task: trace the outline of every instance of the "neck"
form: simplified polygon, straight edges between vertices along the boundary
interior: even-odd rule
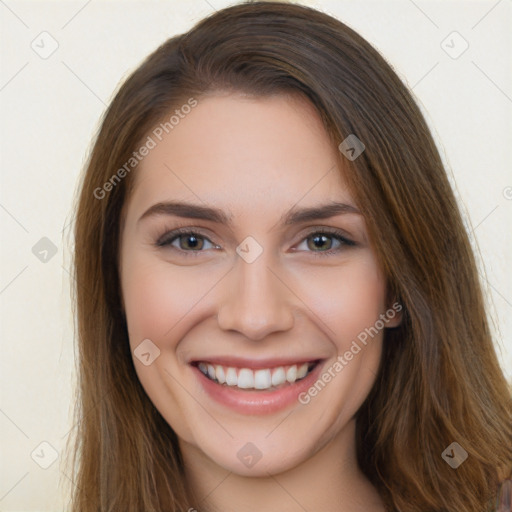
[[[201,512],[247,512],[255,510],[264,510],[268,512],[304,512],[304,510],[321,510],[327,512],[384,512],[384,506],[378,493],[358,467],[355,449],[355,420],[351,420],[333,439],[316,451],[314,455],[299,465],[279,474],[256,478],[237,475],[217,465],[196,447],[183,441],[180,442],[186,469],[187,486],[196,508]]]

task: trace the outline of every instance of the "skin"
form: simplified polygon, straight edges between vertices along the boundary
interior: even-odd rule
[[[231,93],[217,93],[198,99],[198,105],[143,159],[136,171],[133,192],[124,208],[120,260],[122,293],[132,352],[147,338],[160,349],[160,355],[148,367],[134,356],[136,372],[149,398],[179,437],[189,489],[200,511],[257,511],[384,511],[381,499],[356,465],[354,414],[367,396],[374,382],[381,356],[383,329],[307,404],[296,403],[276,413],[246,416],[208,398],[188,362],[192,358],[231,354],[249,358],[315,354],[327,368],[349,349],[353,340],[391,307],[386,302],[386,283],[370,244],[363,215],[347,212],[330,218],[290,226],[281,224],[280,217],[289,210],[339,201],[356,206],[337,166],[336,153],[315,109],[300,97],[284,96],[257,98]],[[217,207],[232,215],[232,225],[162,214],[140,218],[153,204],[173,200]],[[175,238],[171,246],[161,247],[154,245],[163,234],[183,225],[202,236],[199,250],[190,249],[190,237]],[[247,236],[252,236],[264,250],[254,262],[246,263],[235,250]],[[311,239],[324,228],[340,228],[356,246],[342,245],[331,235],[317,249]],[[263,454],[251,469],[242,464],[236,453],[249,441]],[[392,328],[400,322],[399,314],[385,325]]]

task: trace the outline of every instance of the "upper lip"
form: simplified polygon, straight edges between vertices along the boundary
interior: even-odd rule
[[[256,369],[270,368],[282,366],[299,365],[305,363],[321,361],[319,357],[297,357],[275,358],[250,359],[233,356],[206,356],[202,358],[195,358],[189,362],[192,364],[196,364],[201,362],[230,367]]]

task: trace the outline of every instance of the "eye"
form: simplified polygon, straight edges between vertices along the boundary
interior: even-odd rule
[[[203,252],[202,249],[215,248],[219,248],[207,238],[198,233],[188,230],[178,229],[167,233],[160,237],[156,244],[159,247],[170,247],[179,251],[186,252]],[[209,243],[212,247],[207,247]]]
[[[197,255],[207,249],[220,249],[220,247],[212,242],[205,236],[188,228],[180,228],[166,233],[157,240],[156,247],[168,248],[189,255]],[[347,246],[353,246],[358,245],[346,237],[342,231],[331,229],[317,230],[308,234],[297,247],[297,250],[306,250],[306,252],[311,252],[316,256],[328,256],[341,251]],[[299,248],[304,244],[306,245],[306,249]]]
[[[341,231],[324,229],[312,232],[305,238],[298,247],[299,247],[305,243],[307,248],[312,252],[319,256],[330,255],[344,249],[344,246],[354,246],[357,244],[346,237]],[[333,249],[333,245],[337,242],[337,247]]]

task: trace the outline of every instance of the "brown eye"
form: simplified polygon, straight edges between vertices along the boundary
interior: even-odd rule
[[[327,250],[331,249],[332,243],[332,235],[320,234],[315,234],[314,236],[310,236],[307,238],[308,242],[308,248],[312,250],[320,249],[321,250]]]
[[[179,240],[179,248],[185,250],[199,250],[203,247],[204,243],[204,239],[200,236],[196,236],[193,234],[186,234],[184,235],[180,235],[176,238]]]
[[[305,244],[307,249],[300,249],[320,256],[328,256],[341,251],[349,246],[354,246],[358,244],[345,237],[343,232],[339,231],[321,230],[323,231],[314,231],[307,236],[300,245]]]
[[[218,247],[205,237],[195,232],[185,231],[172,231],[162,236],[156,243],[157,247],[169,248],[184,252],[204,252],[204,250],[211,248],[216,248]],[[211,247],[205,246],[205,244],[210,244]]]

